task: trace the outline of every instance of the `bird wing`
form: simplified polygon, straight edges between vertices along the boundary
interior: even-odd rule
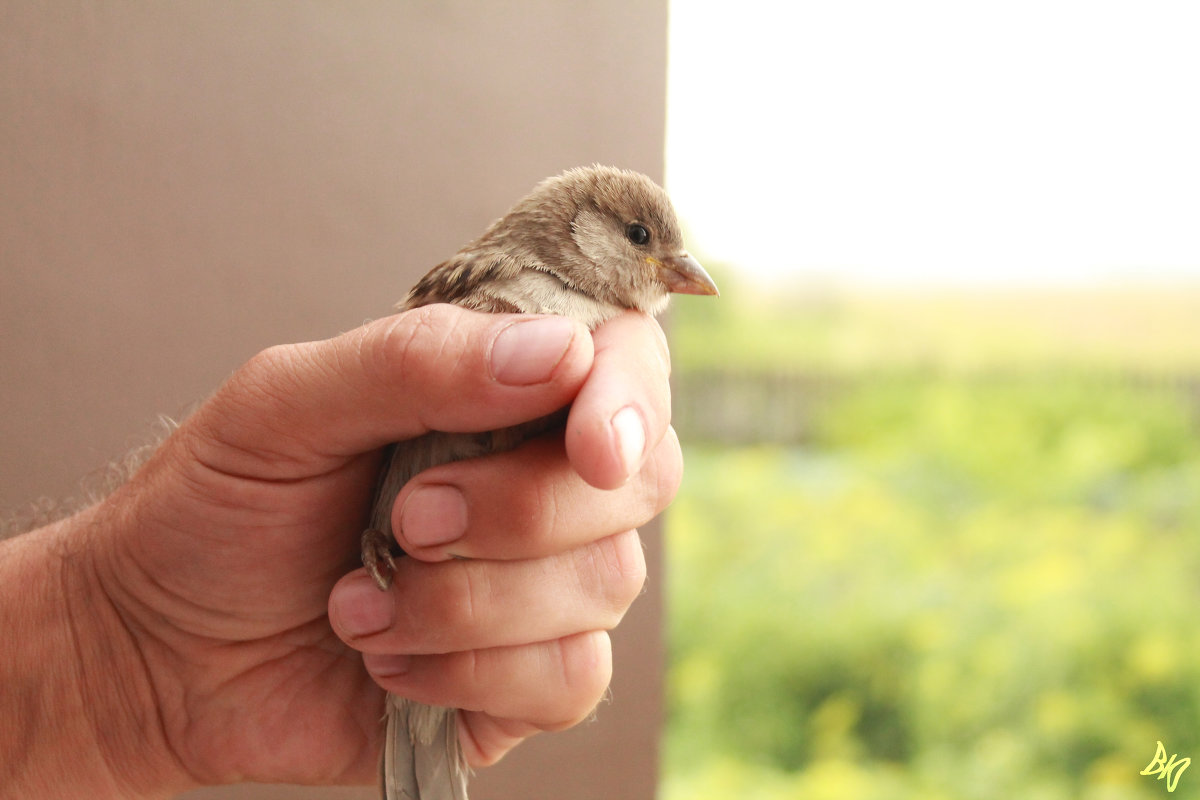
[[[483,290],[486,283],[501,282],[516,275],[526,266],[518,260],[506,254],[466,249],[436,266],[412,288],[400,309],[406,310],[434,303],[451,303],[476,310],[492,313],[516,312],[521,310],[504,301],[500,301]],[[505,307],[495,307],[498,302]]]

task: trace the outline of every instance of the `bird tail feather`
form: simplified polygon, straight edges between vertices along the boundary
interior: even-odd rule
[[[456,710],[426,706],[389,694],[386,737],[381,768],[384,800],[467,800],[467,780],[470,774],[457,734],[457,715]]]

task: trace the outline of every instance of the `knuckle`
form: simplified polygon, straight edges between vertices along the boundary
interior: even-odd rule
[[[665,332],[658,321],[652,317],[645,316],[646,324],[650,329],[655,343],[655,352],[659,358],[659,362],[666,374],[670,376],[671,370],[671,360],[668,342]]]
[[[274,346],[258,352],[244,363],[189,422],[188,428],[199,438],[192,442],[197,448],[206,447],[212,460],[206,462],[210,466],[236,472],[250,472],[266,465],[277,466],[303,459],[302,448],[296,446],[296,429],[281,421],[304,409],[306,372],[313,357],[310,345],[288,344]]]
[[[460,712],[460,719],[463,723],[460,731],[466,734],[464,744],[470,764],[474,767],[486,767],[495,763],[522,741],[537,732],[537,728],[523,721],[488,715],[482,712]]]
[[[293,344],[282,344],[270,347],[260,351],[250,358],[236,374],[237,387],[252,396],[285,396],[289,384],[295,383],[301,365],[306,359],[303,345]]]
[[[672,427],[668,427],[666,434],[654,451],[653,458],[649,460],[653,470],[653,505],[655,515],[668,507],[674,499],[681,485],[683,473],[683,456],[678,436]]]
[[[463,650],[463,640],[468,640],[488,621],[479,617],[487,612],[490,587],[487,571],[470,561],[452,561],[433,564],[414,564],[406,557],[392,587],[401,594],[395,599],[396,621],[387,636],[387,645],[399,652],[418,654],[448,653]],[[419,580],[417,572],[426,573]]]
[[[592,549],[594,553],[593,557],[604,617],[605,627],[609,629],[616,626],[644,587],[647,571],[645,559],[639,536],[636,531],[629,531],[597,541]]]
[[[547,720],[540,727],[547,731],[561,730],[574,726],[590,716],[607,691],[612,675],[612,659],[611,642],[607,633],[599,630],[574,635],[558,641],[553,648],[557,661],[561,690],[557,702],[545,712]]]
[[[455,654],[455,669],[446,669],[441,677],[471,687],[486,686],[489,672],[492,667],[486,651],[468,650]]]
[[[280,344],[263,349],[250,358],[245,365],[244,372],[252,378],[264,373],[273,373],[282,365],[290,362],[297,345],[289,344]]]
[[[662,371],[665,375],[669,375],[671,369],[669,348],[666,335],[661,325],[653,316],[640,312],[631,312],[615,320],[616,338],[632,345],[631,340],[639,340],[635,352],[651,357],[656,367]],[[650,347],[646,346],[644,339],[650,339]]]
[[[564,549],[564,541],[572,541],[571,536],[583,528],[580,517],[581,498],[568,464],[555,462],[561,457],[562,443],[554,438],[523,443],[518,449],[501,455],[498,462],[513,477],[496,498],[497,515],[490,518],[489,524],[495,524],[493,530],[504,534],[492,537],[490,556],[502,558],[529,558],[556,555]],[[486,466],[482,461],[475,466],[482,470]]]
[[[486,570],[477,569],[475,563],[453,561],[444,563],[444,581],[427,624],[438,630],[474,631],[478,627],[480,610],[487,608],[488,579]]]
[[[373,646],[376,651],[400,654],[421,654],[430,650],[428,630],[419,611],[410,603],[401,598],[396,604],[397,612],[391,627],[374,637],[379,641]]]
[[[386,385],[408,377],[413,372],[421,369],[430,344],[429,340],[438,335],[438,326],[430,307],[424,307],[389,317],[379,323],[376,332],[363,338],[361,355],[365,373],[372,382]]]
[[[459,358],[467,313],[464,309],[446,304],[434,304],[405,311],[380,320],[360,341],[365,368],[385,382],[393,383],[399,380],[410,380],[428,372],[431,364],[437,364],[439,372],[446,372],[444,358],[451,354]]]
[[[647,458],[637,476],[630,486],[633,497],[629,507],[636,510],[635,525],[644,525],[667,508],[673,501],[681,485],[683,466],[682,453],[678,439],[673,429],[668,428],[667,433]]]
[[[569,516],[563,506],[563,500],[559,495],[559,485],[552,481],[537,481],[524,495],[524,499],[515,499],[514,518],[528,521],[519,527],[526,545],[553,545],[554,533],[560,529]]]
[[[639,313],[636,317],[646,335],[653,342],[650,347],[639,348],[639,352],[652,359],[653,369],[664,384],[667,383],[672,370],[671,359],[667,337],[659,322],[654,317]]]
[[[375,328],[362,339],[360,358],[369,385],[376,390],[394,391],[399,387],[422,386],[423,403],[409,397],[407,403],[423,406],[409,408],[422,422],[427,414],[455,414],[453,410],[467,398],[476,397],[486,384],[487,369],[483,364],[485,331],[491,323],[478,320],[467,310],[449,304],[434,304],[409,310],[380,321]],[[405,400],[405,393],[401,392],[400,399]]]

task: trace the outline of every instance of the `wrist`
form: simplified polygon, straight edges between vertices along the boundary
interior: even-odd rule
[[[105,523],[106,507],[101,503],[74,516],[0,544],[0,629],[8,632],[8,645],[0,659],[0,718],[0,783],[18,796],[154,797],[185,789],[191,784],[166,745],[152,683],[135,641],[96,573],[97,551],[111,545]]]

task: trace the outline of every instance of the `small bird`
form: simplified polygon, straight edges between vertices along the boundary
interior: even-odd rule
[[[665,309],[671,293],[717,295],[717,286],[697,261],[685,251],[676,214],[665,191],[643,174],[610,167],[575,168],[543,181],[478,238],[432,270],[416,284],[397,310],[406,310],[433,303],[450,303],[483,312],[554,314],[575,318],[593,329],[629,308],[655,315]],[[387,729],[381,767],[382,792],[385,800],[466,800],[467,765],[458,739],[456,710],[426,706],[389,694],[387,700]],[[485,434],[434,432],[391,446],[378,481],[368,529],[362,535],[362,560],[381,590],[389,588],[398,555],[390,521],[393,504],[404,484],[418,473],[435,465],[511,449],[536,436],[561,427],[566,417],[562,413]]]

